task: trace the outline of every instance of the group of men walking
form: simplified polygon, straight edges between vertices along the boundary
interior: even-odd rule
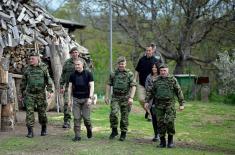
[[[106,104],[110,104],[110,126],[112,131],[108,139],[113,139],[118,135],[119,113],[121,113],[120,124],[120,128],[121,132],[119,140],[123,142],[126,138],[129,124],[128,119],[136,89],[137,88],[139,100],[146,113],[145,115],[147,120],[152,120],[154,135],[153,141],[158,141],[160,136],[160,147],[174,147],[173,140],[173,136],[175,133],[174,121],[176,117],[174,94],[177,96],[180,106],[180,110],[184,110],[184,100],[182,92],[176,79],[168,73],[168,67],[164,63],[160,53],[157,53],[154,46],[150,45],[146,50],[145,54],[140,58],[135,69],[136,71],[134,75],[133,72],[126,68],[126,59],[122,56],[117,59],[117,67],[114,72],[110,74],[108,80],[106,88],[105,101]],[[71,110],[69,98],[69,90],[71,90],[73,104],[72,104],[74,120],[74,130],[75,136],[72,141],[81,141],[81,120],[84,119],[84,123],[87,130],[87,137],[92,139],[92,126],[90,116],[91,105],[94,92],[94,81],[92,73],[86,67],[86,63],[80,56],[79,50],[75,47],[70,50],[70,54],[71,58],[67,60],[64,64],[60,81],[60,91],[64,96],[64,121],[63,128],[70,128],[71,114]],[[32,138],[33,136],[34,116],[34,108],[37,107],[39,115],[39,123],[42,125],[41,136],[47,135],[46,97],[45,88],[49,93],[48,97],[50,97],[52,92],[52,82],[47,69],[39,60],[39,56],[33,52],[29,58],[29,66],[25,72],[23,78],[21,85],[21,90],[25,96],[24,100],[26,108],[26,125],[28,129],[27,137]],[[165,134],[168,133],[168,144],[166,145]],[[137,80],[139,81],[137,85]]]

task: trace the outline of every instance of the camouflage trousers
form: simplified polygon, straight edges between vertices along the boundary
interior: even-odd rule
[[[175,108],[174,106],[166,107],[162,107],[156,106],[156,112],[157,120],[160,136],[165,136],[166,132],[169,135],[174,135],[175,133],[175,127],[174,122],[176,117],[176,113]]]
[[[80,137],[81,127],[81,122],[82,118],[83,118],[85,126],[87,127],[85,128],[92,128],[91,121],[90,117],[91,105],[88,105],[87,103],[88,99],[83,99],[73,98],[73,108],[74,124],[74,128],[75,136]]]
[[[110,117],[110,127],[113,128],[117,128],[118,126],[118,122],[119,110],[121,114],[120,124],[120,128],[122,132],[127,132],[128,128],[128,120],[129,112],[131,111],[131,107],[128,104],[128,98],[126,97],[113,97],[111,101],[110,108],[111,108]]]
[[[68,95],[69,91],[68,93],[68,87],[65,87],[64,98],[64,109],[63,107],[64,111],[64,122],[68,122],[69,123],[71,119],[71,107],[69,105],[69,93]]]
[[[35,119],[34,114],[34,110],[36,106],[38,113],[39,124],[40,123],[42,125],[46,125],[48,121],[47,119],[46,110],[47,109],[46,94],[44,93],[40,93],[42,94],[26,94],[26,96],[24,102],[26,109],[26,126],[31,127],[35,126],[34,125]]]

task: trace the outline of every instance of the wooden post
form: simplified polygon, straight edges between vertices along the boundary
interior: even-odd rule
[[[12,74],[12,76],[14,79],[13,78],[14,84],[14,96],[16,96],[15,99],[15,109],[16,111],[24,109],[23,108],[23,104],[20,102],[19,102],[17,97],[20,95],[22,96],[20,89],[20,84],[22,80],[22,77],[24,76],[17,74]]]
[[[1,131],[10,131],[14,129],[14,96],[13,92],[14,88],[14,82],[12,76],[12,74],[8,74],[9,66],[9,59],[5,58],[1,58],[0,65],[0,83],[1,87],[0,88],[1,106]]]
[[[59,92],[60,86],[60,82],[59,84],[61,74],[62,72],[62,65],[60,59],[60,57],[58,51],[56,47],[57,45],[52,44],[52,45],[48,46],[50,47],[50,52],[51,58],[50,56],[51,62],[51,64],[54,78],[55,88],[55,95],[56,101],[55,99],[57,106],[57,111],[58,113],[60,108],[61,109],[60,105],[62,105],[60,101],[61,101],[61,96]]]
[[[1,58],[0,63],[0,84],[7,84],[8,82],[8,77],[9,63],[9,59],[5,58]]]
[[[15,101],[15,97],[16,97],[14,93],[15,87],[14,78],[13,80],[12,74],[9,74],[8,80],[9,79],[8,83],[7,96],[7,104],[3,105],[2,104],[1,121],[1,131],[10,131],[14,130],[15,118]]]

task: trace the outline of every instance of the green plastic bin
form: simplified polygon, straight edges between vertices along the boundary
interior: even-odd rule
[[[195,95],[193,93],[194,91],[193,90],[195,87],[195,83],[197,76],[192,74],[176,74],[178,75],[173,75],[175,76],[177,80],[180,85],[184,95],[184,98],[187,100],[191,100],[193,99]]]

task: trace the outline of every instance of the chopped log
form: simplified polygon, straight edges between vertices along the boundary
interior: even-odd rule
[[[0,16],[6,20],[8,20],[9,21],[11,17],[9,16],[11,15],[8,15],[2,12],[0,12]]]
[[[1,20],[1,28],[7,30],[7,26],[5,21],[2,19]]]
[[[25,13],[23,13],[27,10],[26,9],[24,6],[20,14],[17,19],[17,21],[21,22],[25,15]]]
[[[35,20],[39,21],[40,22],[44,17],[41,13]]]

